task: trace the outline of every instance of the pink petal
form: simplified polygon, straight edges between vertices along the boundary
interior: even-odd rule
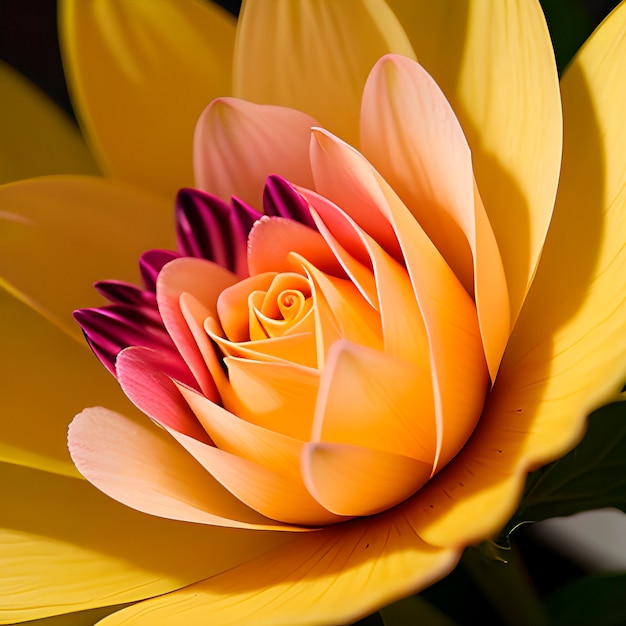
[[[312,183],[308,154],[311,127],[316,125],[315,119],[299,111],[272,105],[260,105],[233,98],[220,98],[212,102],[201,115],[196,127],[194,142],[194,172],[197,187],[227,200],[236,196],[256,208],[261,209],[266,178],[272,174],[278,174],[295,183],[310,187]]]

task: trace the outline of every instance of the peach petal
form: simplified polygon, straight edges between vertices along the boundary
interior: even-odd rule
[[[410,457],[432,466],[436,448],[436,422],[430,373],[390,355],[342,340],[333,345],[320,381],[320,390],[313,423],[312,441],[351,444]]]
[[[353,193],[359,194],[363,203],[390,221],[401,247],[417,301],[423,317],[429,342],[431,367],[435,388],[435,405],[437,412],[437,445],[436,468],[454,456],[465,442],[473,430],[480,416],[488,382],[488,376],[474,303],[415,219],[389,186],[358,152],[331,134],[319,130],[314,132],[315,142],[312,148],[312,164],[318,190],[351,214],[342,203],[349,205],[354,201]]]
[[[280,525],[268,520],[236,499],[217,482],[190,456],[164,432],[148,424],[134,423],[117,413],[99,407],[85,410],[74,419],[69,429],[68,442],[72,459],[83,476],[107,495],[137,510],[164,518],[199,523],[242,528],[281,529]]]
[[[311,527],[341,521],[341,517],[326,510],[308,493],[299,474],[282,475],[257,463],[202,443],[194,439],[170,430],[172,435],[209,473],[242,502],[267,517],[290,524],[299,524],[300,528],[286,527],[290,530],[306,531],[305,525]]]
[[[219,98],[211,103],[201,115],[196,126],[194,141],[194,173],[197,187],[227,200],[232,196],[236,196],[257,209],[262,210],[262,196],[266,178],[271,174],[276,174],[296,183],[311,187],[312,181],[308,157],[308,145],[311,127],[317,125],[315,120],[301,111],[272,105],[261,105],[233,98]]]
[[[302,460],[305,484],[314,497],[327,509],[338,515],[353,516],[372,515],[385,510],[403,501],[422,486],[431,476],[432,465],[399,455],[353,445],[326,443],[309,443],[304,448]]]
[[[318,232],[293,220],[277,217],[264,216],[255,223],[249,235],[248,242],[248,263],[251,274],[259,274],[265,272],[285,272],[294,270],[293,264],[289,260],[289,253],[297,252],[316,265],[320,270],[334,274],[342,274],[342,268],[325,241]]]
[[[216,264],[209,261],[187,257],[174,260],[166,265],[160,272],[157,282],[157,302],[164,325],[203,391],[208,395],[215,395],[215,383],[206,365],[205,360],[180,306],[180,296],[184,293],[190,293],[214,315],[218,296],[225,288],[235,283],[238,279],[236,275]]]

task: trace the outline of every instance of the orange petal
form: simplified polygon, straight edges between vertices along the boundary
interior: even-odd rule
[[[310,443],[305,446],[303,453],[303,472],[306,485],[313,496],[327,509],[338,515],[353,516],[371,515],[385,510],[403,501],[421,487],[431,476],[432,464],[396,454],[353,445],[329,443]]]
[[[390,55],[378,62],[370,75],[364,92],[361,119],[362,151],[405,203],[469,292],[475,294],[481,330],[492,381],[495,377],[510,331],[510,315],[508,306],[507,285],[497,244],[483,205],[475,188],[469,147],[458,121],[443,93],[423,68],[409,59]]]
[[[233,394],[224,399],[225,407],[240,417],[260,426],[300,440],[309,440],[319,381],[319,374],[317,370],[290,363],[252,361],[235,357],[226,357],[224,360],[227,367]]]
[[[426,587],[447,574],[458,560],[459,552],[451,549],[434,548],[424,543],[399,509],[383,515],[339,525],[321,531],[299,535],[291,544],[276,549],[246,564],[176,592],[125,609],[104,620],[102,626],[130,625],[135,626],[152,626],[155,620],[197,625],[206,623],[208,606],[212,621],[217,624],[294,624],[309,625],[351,623],[387,604]]]
[[[437,448],[436,467],[449,461],[466,441],[478,421],[484,401],[488,378],[474,303],[414,218],[388,185],[357,151],[324,131],[314,131],[315,141],[312,148],[312,164],[318,190],[342,207],[350,216],[360,209],[353,206],[355,202],[369,206],[390,222],[401,246],[407,268],[424,322],[428,338],[437,414]]]
[[[332,233],[336,233],[345,241],[347,233],[352,251],[362,250],[357,256],[367,258],[373,274],[376,292],[375,300],[377,309],[380,313],[385,352],[422,367],[428,367],[429,357],[427,340],[421,312],[414,294],[412,285],[405,269],[391,257],[370,237],[365,233],[338,207],[320,196],[302,191],[319,213],[314,215],[319,230],[339,252],[344,263],[348,263],[353,274],[357,270],[361,293],[372,293],[367,280],[363,282],[363,273],[341,250]],[[368,294],[368,300],[373,300],[372,296]]]
[[[298,259],[309,275],[313,286],[314,312],[316,327],[316,338],[318,345],[318,367],[323,367],[329,350],[336,340],[343,338],[353,342],[382,350],[382,340],[379,315],[373,307],[364,299],[351,281],[326,275],[305,260],[294,255],[294,259]]]
[[[430,374],[402,360],[380,352],[342,340],[336,343],[331,349],[326,367],[321,376],[319,397],[315,412],[312,434],[312,441],[350,444],[365,447],[414,458],[432,466],[435,457],[436,443],[436,423]]]
[[[318,123],[306,114],[288,108],[257,104],[233,98],[221,98],[214,101],[204,110],[197,123],[194,140],[194,172],[197,187],[228,201],[234,195],[261,211],[263,191],[267,177],[272,174],[277,174],[295,183],[310,186],[312,182],[308,156],[308,146],[311,128]]]
[[[73,461],[85,477],[107,495],[137,510],[164,518],[237,528],[279,529],[279,526],[250,509],[231,495],[182,448],[161,430],[147,424],[134,423],[123,416],[103,408],[84,409],[69,426],[68,443]]]

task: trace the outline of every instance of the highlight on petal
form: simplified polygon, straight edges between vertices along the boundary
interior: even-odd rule
[[[493,381],[510,332],[510,319],[507,286],[499,250],[481,199],[475,188],[471,156],[466,139],[455,115],[440,89],[423,68],[409,59],[390,54],[379,61],[370,74],[365,88],[361,113],[361,140],[363,153],[399,195],[469,292],[474,294],[490,373]]]
[[[194,174],[197,187],[228,201],[233,195],[260,210],[263,206],[263,194],[266,178],[272,174],[278,174],[294,183],[311,187],[312,180],[308,158],[308,147],[311,127],[318,124],[312,117],[299,111],[283,107],[257,104],[234,98],[220,98],[215,100],[205,109],[197,122],[194,139]]]
[[[358,145],[358,112],[362,91],[367,75],[377,59],[390,51],[413,57],[413,51],[401,26],[387,5],[381,0],[354,0],[350,2],[336,2],[332,0],[281,0],[273,3],[245,3],[240,16],[235,51],[233,87],[234,95],[257,103],[282,105],[306,112],[318,120],[320,124],[354,145]]]
[[[0,93],[2,93],[2,114],[0,118],[0,134],[2,141],[0,152],[0,183],[39,176],[55,174],[98,174],[98,169],[80,133],[63,111],[27,80],[5,63],[0,60]]]
[[[206,622],[208,605],[211,619],[215,624],[299,624],[311,626],[318,624],[351,623],[379,608],[430,584],[448,573],[459,557],[459,550],[428,546],[417,534],[399,508],[380,516],[338,525],[324,530],[299,535],[296,541],[276,549],[239,567],[176,592],[125,609],[105,619],[101,626],[128,624],[139,626],[151,626],[157,613],[164,622],[173,621],[189,624],[202,624]]]
[[[110,497],[137,510],[168,519],[237,528],[271,529],[278,530],[280,526],[247,507],[229,493],[180,446],[162,430],[144,424],[134,423],[123,416],[103,408],[84,409],[69,426],[68,445],[74,462],[83,476]]]
[[[626,377],[626,300],[626,251],[623,238],[626,226],[626,164],[623,151],[626,135],[622,113],[626,104],[622,78],[626,69],[626,40],[621,36],[626,26],[626,5],[622,5],[604,22],[571,63],[562,80],[566,141],[557,204],[539,269],[519,319],[479,427],[467,448],[416,497],[416,526],[425,540],[448,546],[451,541],[472,542],[496,532],[515,510],[527,471],[556,458],[573,446],[583,436],[586,414],[619,392]]]
[[[0,463],[0,489],[4,503],[0,509],[0,588],[0,623],[13,623],[65,613],[135,601],[172,591],[245,562],[289,540],[285,533],[249,531],[178,522],[145,515],[113,501],[85,481]]]
[[[119,182],[93,177],[60,176],[36,179],[8,184],[0,187],[0,204],[3,208],[0,232],[0,278],[4,286],[55,324],[82,342],[81,332],[70,314],[73,310],[94,301],[93,283],[105,277],[136,282],[136,260],[144,250],[152,248],[172,248],[174,243],[169,221],[161,218],[171,213],[171,204],[158,196]]]
[[[86,3],[79,0],[69,0],[60,4],[60,38],[64,64],[74,105],[81,124],[96,152],[101,166],[106,173],[162,193],[170,197],[181,187],[192,185],[192,133],[198,116],[206,104],[216,97],[230,93],[231,69],[229,61],[233,55],[235,23],[233,18],[215,4],[190,0],[164,0],[156,3],[98,0]]]
[[[390,4],[403,21],[420,62],[443,90],[461,124],[471,149],[477,183],[501,254],[510,294],[511,319],[515,321],[536,270],[550,220],[558,182],[562,141],[562,124],[558,78],[552,45],[541,7],[537,0],[509,2],[464,3],[460,8],[456,0],[402,2],[402,0],[389,0]]]

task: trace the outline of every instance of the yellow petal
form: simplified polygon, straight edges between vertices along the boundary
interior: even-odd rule
[[[322,531],[298,535],[296,541],[230,571],[179,591],[126,609],[104,620],[100,626],[151,626],[155,624],[180,623],[189,626],[203,626],[208,622],[221,625],[252,624],[275,626],[288,624],[309,625],[351,623],[380,607],[430,584],[450,572],[459,555],[449,549],[435,549],[423,542],[400,512],[395,510],[383,515],[356,522],[350,522]]]
[[[626,68],[626,5],[622,4],[603,24],[571,64],[562,81],[566,142],[557,205],[538,273],[516,327],[483,419],[470,443],[444,473],[420,493],[417,527],[427,540],[447,545],[452,541],[472,542],[497,531],[515,509],[527,470],[560,456],[582,436],[586,414],[618,392],[626,377],[626,249],[623,242],[626,229],[626,128],[623,123],[626,100],[623,78]]]
[[[60,31],[63,59],[73,101],[82,126],[87,134],[106,173],[166,194],[172,198],[179,188],[192,185],[192,145],[194,125],[205,106],[215,97],[229,95],[234,37],[234,19],[221,9],[209,3],[192,0],[166,0],[159,2],[127,2],[116,0],[99,0],[92,2],[71,0],[60,4]]]
[[[5,287],[64,330],[83,342],[82,334],[70,314],[75,309],[100,302],[92,286],[95,281],[112,278],[138,282],[137,262],[140,254],[150,248],[172,248],[174,241],[170,204],[158,196],[118,182],[92,177],[50,177],[8,184],[0,187],[0,201],[4,214],[0,216],[2,223],[0,230],[0,280]]]
[[[0,155],[0,183],[26,178],[52,174],[98,174],[98,169],[78,130],[66,115],[48,98],[8,65],[0,61],[0,93],[2,93],[2,114],[0,118],[0,136],[2,140]]]
[[[269,3],[245,2],[239,21],[235,53],[233,86],[235,96],[263,104],[277,104],[302,110],[317,119],[321,124],[354,145],[358,145],[358,114],[363,86],[370,70],[379,57],[389,52],[396,52],[413,58],[413,52],[406,36],[393,14],[382,0],[354,0],[350,2],[336,2],[332,0],[282,0]]]
[[[0,477],[3,502],[0,513],[0,619],[2,624],[137,600],[167,592],[233,567],[289,539],[284,533],[271,533],[217,528],[171,521],[144,515],[114,502],[83,481],[9,465],[0,465]]]
[[[452,105],[469,142],[479,189],[500,249],[509,288],[512,321],[516,319],[537,265],[549,223],[558,181],[562,136],[558,81],[553,51],[541,7],[536,0],[474,2],[453,0],[405,2],[401,0],[390,0],[390,4],[401,18],[414,46],[419,61],[435,79]]]
[[[2,350],[0,361],[0,378],[4,392],[0,407],[0,459],[61,474],[79,476],[67,453],[66,438],[67,426],[73,416],[88,404],[101,403],[116,409],[130,412],[134,410],[121,391],[115,380],[96,359],[85,342],[79,343],[51,324],[37,313],[0,288],[0,343]]]

